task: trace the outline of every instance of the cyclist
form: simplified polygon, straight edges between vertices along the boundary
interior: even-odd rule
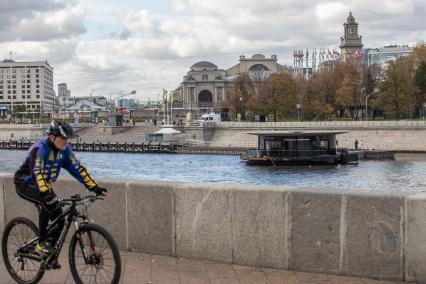
[[[71,126],[67,123],[53,120],[47,132],[48,137],[40,140],[31,146],[25,157],[24,162],[15,174],[14,179],[17,194],[22,198],[40,206],[39,221],[39,240],[35,250],[40,253],[49,253],[53,249],[51,244],[47,238],[47,227],[49,220],[53,220],[63,212],[53,188],[53,184],[58,178],[61,168],[65,168],[68,172],[85,186],[89,190],[94,192],[98,195],[107,196],[107,189],[99,186],[97,184],[89,174],[86,169],[76,158],[68,142],[76,136]],[[63,220],[56,230],[53,236],[53,242],[58,238],[64,224]]]

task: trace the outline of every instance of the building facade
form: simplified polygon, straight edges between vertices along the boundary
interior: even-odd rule
[[[278,64],[276,55],[272,55],[270,59],[261,54],[256,54],[249,58],[240,55],[239,63],[227,69],[221,69],[213,63],[206,61],[201,61],[192,65],[180,84],[180,85],[175,91],[177,96],[180,97],[183,103],[183,108],[190,112],[205,113],[211,111],[216,111],[220,112],[222,108],[222,103],[227,99],[233,85],[234,80],[242,73],[248,73],[255,83],[266,80],[270,74],[287,70],[285,66]]]
[[[376,64],[381,66],[382,68],[386,68],[387,62],[398,59],[400,57],[404,57],[409,56],[413,52],[413,48],[408,46],[398,46],[394,45],[392,46],[387,46],[379,48],[364,49],[365,56],[364,58],[366,65],[372,65]]]
[[[94,111],[108,111],[108,105],[107,100],[105,97],[101,96],[84,96],[80,97],[71,97],[68,99],[68,103],[65,107],[65,113],[78,113],[82,114],[86,113],[90,113]]]
[[[341,39],[340,50],[341,48],[341,55],[344,61],[351,58],[362,56],[362,48],[363,46],[362,41],[362,37],[358,35],[358,24],[353,16],[351,12],[350,12],[348,17],[346,23],[344,23],[344,35]]]
[[[70,104],[71,92],[67,87],[67,84],[65,83],[61,83],[59,84],[58,85],[58,91],[57,104],[58,110],[59,112],[63,112],[68,104]]]
[[[34,113],[51,116],[54,111],[54,106],[55,96],[53,88],[53,68],[49,65],[47,61],[23,62],[17,62],[11,59],[7,59],[0,62],[0,115],[4,117],[9,112],[19,110],[20,113],[35,114]]]

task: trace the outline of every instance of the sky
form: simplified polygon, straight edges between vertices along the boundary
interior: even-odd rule
[[[249,57],[260,52],[267,57],[277,55],[279,64],[293,65],[293,50],[311,48],[338,49],[343,31],[343,25],[350,10],[359,24],[359,33],[363,39],[364,47],[381,47],[387,45],[413,45],[417,42],[426,40],[426,0],[338,0],[334,1],[310,0],[119,0],[0,0],[0,59],[8,59],[11,51],[14,61],[26,61],[47,60],[54,69],[54,82],[56,92],[58,83],[66,83],[74,96],[90,95],[116,96],[137,90],[135,98],[142,100],[157,100],[162,89],[173,90],[177,88],[191,65],[199,61],[209,61],[221,68],[226,69],[238,63],[240,54]]]

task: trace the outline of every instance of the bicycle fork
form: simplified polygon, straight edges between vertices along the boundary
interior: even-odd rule
[[[85,261],[85,264],[91,264],[91,260],[90,255],[94,255],[93,254],[96,250],[96,245],[93,237],[92,232],[88,231],[86,232],[90,250],[90,253],[88,253],[86,248],[84,245],[82,234],[77,233],[76,236]],[[76,230],[78,233],[79,226],[80,225],[76,222],[75,221]],[[88,221],[86,219],[84,223],[88,223]]]

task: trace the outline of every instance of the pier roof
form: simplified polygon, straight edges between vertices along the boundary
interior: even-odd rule
[[[341,131],[311,130],[290,130],[286,131],[263,131],[247,132],[246,134],[262,136],[285,136],[290,137],[299,136],[303,136],[324,135],[335,135],[345,133],[347,133],[347,131]]]

